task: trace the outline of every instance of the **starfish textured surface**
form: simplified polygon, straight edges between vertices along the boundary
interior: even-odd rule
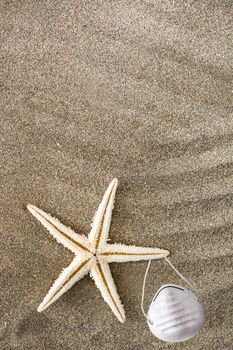
[[[115,286],[113,278],[109,267],[109,263],[114,262],[121,262],[145,260],[156,259],[169,255],[169,251],[156,248],[129,246],[122,244],[107,244],[114,201],[118,180],[114,179],[110,184],[102,200],[94,217],[91,230],[88,237],[76,233],[71,229],[62,224],[50,215],[32,205],[28,205],[29,211],[44,225],[57,241],[72,251],[75,255],[74,259],[71,263],[60,275],[51,288],[38,308],[39,312],[43,311],[73,286],[76,282],[89,273],[94,280],[104,299],[110,307],[120,322],[125,322],[125,313]]]

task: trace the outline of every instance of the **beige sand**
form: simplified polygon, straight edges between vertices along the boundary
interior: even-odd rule
[[[233,117],[230,109],[232,101],[232,1],[82,1],[76,0],[56,1],[10,1],[2,0],[0,13],[2,46],[1,137],[1,204],[1,268],[0,348],[6,350],[36,349],[77,350],[97,349],[108,350],[162,350],[166,349],[217,350],[232,350],[231,317],[229,306],[232,301],[232,262],[231,258],[233,211]],[[186,343],[172,346],[161,342],[151,335],[140,309],[141,286],[146,266],[144,262],[112,265],[112,271],[127,314],[127,321],[123,326],[118,322],[89,278],[84,279],[41,315],[35,310],[59,272],[72,260],[72,255],[49,236],[46,231],[26,210],[26,203],[32,203],[58,217],[61,221],[82,233],[88,233],[93,215],[104,191],[113,177],[118,177],[120,182],[111,230],[112,240],[132,244],[158,246],[171,250],[172,261],[185,275],[196,283],[211,313],[205,328],[199,336]],[[166,282],[183,284],[163,261],[154,261],[148,279],[146,301],[148,305],[156,289]]]

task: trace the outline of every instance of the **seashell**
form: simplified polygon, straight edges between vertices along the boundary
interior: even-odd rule
[[[203,328],[206,317],[205,309],[203,304],[193,292],[179,286],[171,284],[173,285],[165,285],[160,288],[154,297],[149,308],[148,315],[148,325],[152,333],[161,340],[169,342],[179,342],[187,340],[195,336]]]

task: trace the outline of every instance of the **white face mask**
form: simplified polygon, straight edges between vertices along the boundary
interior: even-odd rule
[[[182,287],[175,285],[163,285],[155,295],[150,305],[148,313],[148,325],[153,335],[161,340],[169,342],[179,342],[187,340],[195,336],[204,326],[206,316],[204,306],[194,293]]]
[[[150,262],[149,262],[145,275],[143,284],[141,305],[143,313],[147,320],[148,325],[153,335],[162,340],[168,342],[181,342],[189,339],[197,335],[204,326],[206,318],[205,308],[197,292],[195,294],[191,291],[182,287],[172,284],[162,286],[155,295],[150,305],[148,315],[144,310],[143,304],[144,302],[144,295],[146,279],[150,266]],[[179,272],[173,265],[168,258],[165,257],[165,259],[178,275],[195,290],[191,283],[183,276]]]

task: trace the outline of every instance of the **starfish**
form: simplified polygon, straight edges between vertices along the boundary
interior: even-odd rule
[[[121,323],[125,322],[125,313],[115,286],[113,278],[109,267],[109,263],[114,262],[123,262],[144,260],[157,259],[169,255],[169,251],[156,248],[147,248],[143,247],[129,246],[122,244],[111,244],[107,243],[111,221],[112,212],[114,205],[114,201],[118,180],[114,179],[110,184],[104,195],[102,200],[94,217],[91,230],[88,237],[78,234],[68,227],[61,223],[55,218],[34,206],[29,204],[28,209],[48,230],[55,239],[64,246],[72,251],[75,255],[74,259],[68,267],[64,269],[47,294],[38,308],[38,312],[43,311],[60,297],[68,290],[79,280],[89,273],[95,282],[103,297]]]

